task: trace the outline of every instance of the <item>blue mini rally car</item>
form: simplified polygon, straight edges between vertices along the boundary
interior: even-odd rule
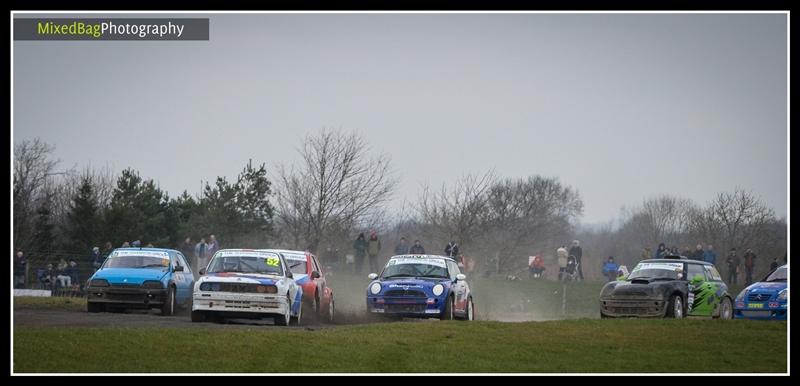
[[[779,267],[769,274],[761,281],[753,284],[745,288],[736,298],[735,303],[734,317],[738,318],[770,320],[787,320],[788,302],[788,269],[787,264]]]
[[[146,309],[157,308],[161,310],[161,314],[167,316],[174,314],[177,304],[188,308],[191,304],[194,276],[184,256],[178,251],[170,249],[148,248],[118,248],[111,253],[97,272],[89,279],[87,294],[87,312],[101,312],[111,309],[142,308]]]
[[[458,319],[467,320],[474,320],[474,307],[470,289],[465,276],[460,271],[456,262],[449,257],[430,255],[397,255],[389,260],[380,275],[372,273],[368,276],[371,280],[367,288],[366,298],[367,312],[372,313],[408,317],[429,318],[434,317],[446,320]]]

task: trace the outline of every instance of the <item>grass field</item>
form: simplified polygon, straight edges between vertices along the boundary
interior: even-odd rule
[[[783,373],[787,371],[787,323],[750,321],[599,319],[597,297],[603,282],[571,282],[566,287],[566,306],[562,315],[563,284],[553,281],[487,279],[476,277],[470,280],[475,300],[478,322],[460,322],[420,321],[347,325],[314,329],[286,329],[268,326],[245,330],[196,326],[188,329],[169,327],[47,327],[26,325],[14,327],[14,371],[18,373],[59,372],[155,372],[310,373],[314,372],[353,373],[500,372],[504,373],[663,372],[693,373],[700,372],[728,372],[737,373],[768,372]],[[362,322],[367,277],[339,275],[330,278],[344,322]],[[57,309],[69,311],[85,311],[85,300],[78,298],[17,298],[13,299],[15,309]]]
[[[361,325],[313,330],[286,330],[267,326],[262,330],[103,328],[90,329],[25,327],[14,330],[14,372],[232,372],[255,373],[346,372],[392,373],[399,372],[681,372],[786,372],[787,327],[785,322],[694,320],[580,320],[514,323],[492,322],[408,322]]]

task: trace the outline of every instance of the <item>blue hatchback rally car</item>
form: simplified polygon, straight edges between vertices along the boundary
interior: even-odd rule
[[[787,320],[788,302],[788,269],[787,264],[779,267],[769,274],[762,280],[747,287],[737,296],[735,302],[734,317],[740,319]]]
[[[465,276],[460,271],[456,262],[449,257],[430,255],[397,255],[389,260],[380,275],[372,273],[368,276],[371,280],[367,288],[366,303],[368,312],[372,313],[405,317],[429,318],[434,317],[446,320],[458,319],[467,320],[474,320],[474,307],[470,289]]]
[[[118,248],[111,253],[97,272],[89,279],[87,294],[87,312],[101,312],[111,309],[142,308],[146,309],[157,308],[161,310],[161,314],[167,316],[174,314],[177,304],[188,308],[191,304],[194,276],[184,256],[178,251],[170,249],[148,248]]]

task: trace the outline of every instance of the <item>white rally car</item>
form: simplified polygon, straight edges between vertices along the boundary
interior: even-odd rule
[[[206,268],[200,270],[201,276],[194,285],[191,318],[193,322],[201,322],[209,319],[216,320],[223,318],[257,318],[270,317],[274,319],[276,325],[299,324],[302,316],[302,287],[296,284],[292,274],[282,256],[274,252],[263,250],[241,249],[224,249],[215,253]]]

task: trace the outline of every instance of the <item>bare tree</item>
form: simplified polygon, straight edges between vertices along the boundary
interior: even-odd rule
[[[48,180],[59,161],[49,159],[55,147],[36,138],[32,140],[24,140],[14,147],[13,180],[13,222],[14,226],[13,241],[18,248],[29,248],[33,235],[32,230],[35,210],[39,205],[39,199],[50,195],[45,193]]]
[[[454,240],[461,245],[470,244],[480,232],[486,219],[487,209],[487,194],[496,180],[495,172],[490,170],[482,175],[465,175],[449,185],[444,183],[439,191],[435,192],[427,185],[423,187],[423,192],[417,206],[417,213],[421,223],[426,224],[430,229],[431,241],[441,243],[442,249],[449,240]]]
[[[640,208],[635,210],[631,219],[640,231],[642,237],[641,241],[643,245],[651,245],[666,241],[670,241],[674,243],[678,242],[677,237],[686,231],[692,214],[694,209],[694,205],[691,200],[673,196],[663,195],[645,200]]]
[[[355,133],[346,134],[339,131],[323,130],[317,134],[307,136],[300,151],[301,161],[298,167],[280,165],[278,169],[278,219],[282,234],[293,242],[295,247],[316,250],[328,231],[335,229],[350,231],[355,227],[374,222],[374,216],[390,197],[399,180],[392,176],[389,155],[381,154],[370,158],[368,145],[362,136]]]
[[[740,248],[752,245],[762,237],[770,224],[776,221],[774,210],[766,206],[760,198],[749,192],[737,188],[733,193],[724,192],[719,194],[702,215],[701,219],[715,224],[712,230],[716,232],[716,237],[726,248]]]

